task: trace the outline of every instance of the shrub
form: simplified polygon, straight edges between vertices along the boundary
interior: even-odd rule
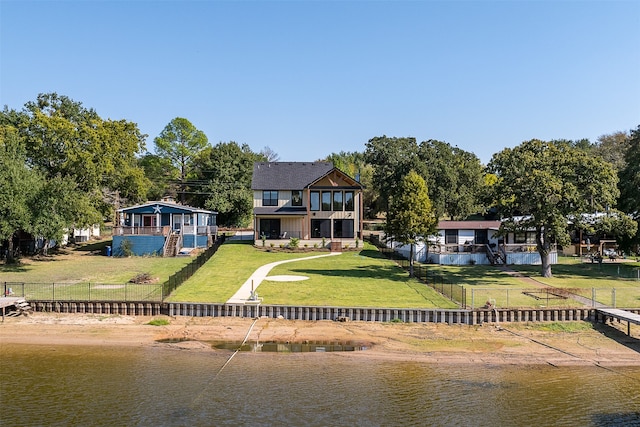
[[[264,233],[262,234],[261,235],[262,246],[265,247],[266,243],[266,236]]]
[[[165,326],[170,324],[169,320],[167,319],[153,319],[147,323],[148,325],[157,326]]]
[[[322,246],[323,248],[326,247],[326,241],[325,237],[322,237]]]
[[[299,238],[291,237],[290,240],[289,247],[295,249],[296,249],[299,247],[299,243],[300,239]]]
[[[125,257],[129,257],[133,255],[132,246],[132,242],[128,239],[124,239],[121,241],[120,248],[120,253]]]

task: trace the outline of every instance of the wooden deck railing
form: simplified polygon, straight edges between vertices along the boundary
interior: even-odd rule
[[[119,226],[113,228],[113,235],[158,235],[167,236],[170,232],[170,227],[168,226],[145,227],[141,226]]]

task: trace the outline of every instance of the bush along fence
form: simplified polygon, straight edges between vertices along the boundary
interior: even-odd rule
[[[171,276],[169,278],[162,286],[162,299],[167,297],[176,289],[187,280],[203,265],[214,255],[225,240],[227,236],[223,235],[218,236],[214,244],[198,255],[192,262],[188,264],[179,271]]]

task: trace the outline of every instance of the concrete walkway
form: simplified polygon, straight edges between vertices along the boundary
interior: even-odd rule
[[[341,255],[341,252],[332,252],[332,253],[307,257],[299,258],[288,260],[279,261],[267,264],[260,267],[250,276],[240,288],[226,303],[229,304],[245,304],[250,299],[252,288],[255,291],[268,274],[275,266],[286,263],[337,255]]]

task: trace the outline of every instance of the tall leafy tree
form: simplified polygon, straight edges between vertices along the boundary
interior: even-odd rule
[[[60,242],[64,234],[75,228],[82,228],[100,222],[101,217],[97,210],[92,206],[89,196],[84,191],[78,191],[76,183],[68,177],[58,176],[41,180],[30,205],[32,221],[30,225],[31,234],[43,238],[44,242],[42,252],[46,256],[51,241]]]
[[[388,137],[384,135],[380,137],[374,137],[367,142],[364,155],[366,162],[373,166],[372,186],[379,192],[381,203],[380,209],[387,213],[389,208],[388,203],[390,198],[398,193],[402,179],[408,170],[417,170],[419,161],[417,154],[418,147],[416,143],[416,139],[411,137]]]
[[[579,220],[585,214],[604,212],[614,205],[619,193],[617,187],[618,178],[612,165],[597,157],[590,156],[587,152],[567,145],[562,145],[536,140],[527,141],[512,149],[508,148],[494,155],[488,166],[488,171],[497,177],[497,181],[492,187],[495,192],[499,210],[507,219],[503,224],[503,231],[535,230],[536,244],[542,263],[541,272],[544,277],[552,277],[552,272],[549,257],[553,243],[569,244],[568,222]],[[522,221],[509,220],[519,215],[524,215]]]
[[[483,167],[478,157],[472,153],[450,145],[445,142],[434,140],[429,140],[421,143],[419,147],[418,156],[420,160],[420,167],[419,171],[426,181],[437,217],[449,216],[450,218],[460,220],[483,210],[482,193],[484,184],[483,177]]]
[[[191,191],[194,195],[195,204],[218,212],[218,223],[222,225],[239,226],[246,226],[250,224],[253,207],[253,195],[251,189],[253,166],[254,162],[266,160],[262,154],[254,153],[248,145],[232,142],[220,143],[203,151],[194,162],[194,179],[189,180]]]
[[[630,137],[628,133],[620,131],[600,136],[593,148],[593,152],[601,157],[606,161],[612,164],[617,171],[621,170],[626,166],[625,154],[630,146]]]
[[[34,168],[38,168],[49,177],[68,177],[76,183],[78,190],[83,191],[92,198],[92,204],[105,213],[110,210],[104,194],[117,190],[122,197],[134,201],[138,201],[144,198],[148,184],[143,172],[138,166],[136,156],[143,150],[146,136],[141,133],[135,123],[122,120],[104,120],[92,109],[85,108],[81,103],[55,93],[39,94],[36,101],[26,103],[21,113],[3,111],[4,120],[10,121],[17,127],[24,138],[27,151],[27,163]]]
[[[26,150],[15,128],[5,125],[0,125],[0,243],[6,242],[6,250],[7,262],[12,264],[15,260],[14,255],[15,251],[13,239],[16,233],[21,230],[32,231],[32,225],[31,211],[30,207],[42,178],[36,171],[26,166]]]
[[[146,200],[159,200],[164,197],[170,197],[175,198],[177,194],[175,183],[179,180],[179,170],[173,166],[170,159],[151,153],[147,153],[139,159],[139,164],[144,171],[146,178],[150,181],[150,185],[146,194]]]
[[[205,148],[209,147],[207,136],[202,131],[197,129],[190,121],[184,118],[177,117],[172,120],[154,140],[156,154],[170,160],[173,167],[177,168],[179,173],[181,200],[183,203],[186,199],[185,194],[186,180],[192,169],[192,162]]]
[[[619,174],[620,178],[620,201],[619,205],[621,209],[631,215],[636,221],[640,222],[640,124],[636,129],[631,130],[629,138],[629,145],[624,155],[625,165]],[[640,253],[640,229],[633,237],[623,242],[628,249],[634,248],[636,253]]]
[[[437,224],[437,219],[430,200],[427,187],[423,178],[412,169],[400,182],[399,191],[391,198],[385,231],[388,236],[401,243],[410,245],[410,277],[414,276],[414,258],[415,244],[436,232]]]

